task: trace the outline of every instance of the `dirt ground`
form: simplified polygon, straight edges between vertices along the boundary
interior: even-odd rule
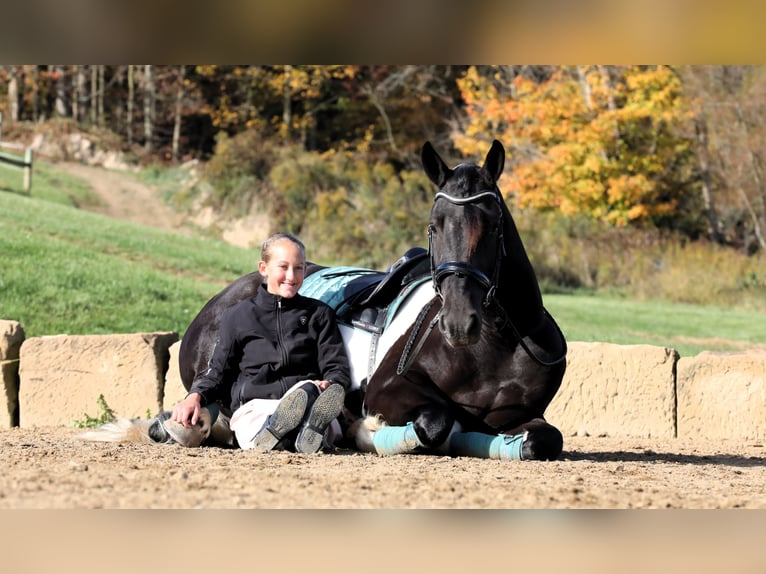
[[[181,446],[89,443],[75,439],[80,429],[62,427],[13,428],[0,431],[0,508],[73,509],[241,509],[245,508],[298,509],[617,509],[654,508],[701,509],[766,508],[766,447],[762,441],[704,441],[576,437],[566,438],[564,455],[555,462],[511,462],[423,455],[378,456],[347,451],[309,455],[281,452],[263,453],[211,447],[188,449]]]

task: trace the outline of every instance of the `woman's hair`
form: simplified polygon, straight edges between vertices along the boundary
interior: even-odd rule
[[[305,246],[300,239],[290,233],[280,232],[271,236],[263,242],[261,249],[261,260],[267,262],[271,259],[273,245],[279,241],[288,240],[292,242],[300,248],[304,261],[306,257],[306,251]]]

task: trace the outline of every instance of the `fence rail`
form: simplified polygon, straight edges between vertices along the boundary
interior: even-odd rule
[[[23,185],[25,193],[30,194],[31,190],[33,159],[32,148],[26,148],[24,156],[0,151],[0,167],[5,167],[10,169],[23,170]],[[0,146],[6,146],[0,141]]]

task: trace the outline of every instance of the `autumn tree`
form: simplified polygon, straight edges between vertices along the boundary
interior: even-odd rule
[[[685,91],[694,111],[694,125],[697,142],[696,154],[702,176],[704,203],[709,235],[717,241],[741,247],[746,251],[766,250],[766,154],[766,105],[762,97],[766,84],[766,74],[761,66],[686,66],[680,71]]]
[[[495,137],[505,142],[508,150],[508,177],[503,189],[522,206],[543,210],[557,210],[566,216],[583,215],[618,226],[672,221],[692,196],[692,142],[678,132],[678,127],[689,120],[689,113],[684,104],[681,82],[672,69],[664,66],[632,66],[628,67],[580,66],[552,68],[534,75],[501,71],[470,69],[458,83],[466,103],[467,123],[463,132],[454,136],[455,146],[466,154],[476,155],[475,145],[486,146],[485,140]]]

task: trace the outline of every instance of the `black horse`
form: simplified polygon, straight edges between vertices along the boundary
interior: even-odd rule
[[[544,412],[560,386],[566,367],[566,340],[557,325],[545,309],[536,276],[511,215],[496,184],[503,171],[505,152],[500,142],[494,141],[482,167],[466,163],[450,169],[427,141],[421,155],[426,174],[438,188],[431,211],[428,233],[432,278],[437,297],[425,307],[408,334],[395,342],[368,382],[365,399],[368,420],[355,428],[357,444],[363,450],[392,454],[422,450],[496,458],[555,459],[561,453],[563,441],[559,431],[543,419]]]
[[[422,148],[423,169],[438,188],[428,226],[429,251],[403,257],[388,273],[367,270],[328,268],[309,263],[304,287],[313,279],[343,278],[339,322],[349,352],[355,385],[346,402],[346,416],[359,418],[348,430],[353,442],[361,450],[387,454],[421,451],[509,459],[557,459],[562,449],[562,434],[543,419],[544,412],[560,386],[566,365],[566,341],[554,321],[544,308],[538,282],[512,218],[496,184],[503,170],[505,153],[501,143],[494,141],[482,167],[467,163],[450,170],[428,142]],[[182,382],[188,391],[196,374],[206,369],[217,337],[222,310],[256,293],[263,280],[257,271],[237,279],[211,299],[190,324],[180,346],[179,363]],[[196,444],[208,437],[217,444],[233,445],[233,437],[226,424],[231,413],[221,412],[212,428],[208,421],[192,431],[167,426],[168,411],[149,426],[150,440]],[[127,432],[120,428],[98,440],[110,440]],[[408,298],[391,301],[404,285]],[[365,325],[362,347],[358,343],[359,325]],[[414,281],[424,275],[430,283]]]

